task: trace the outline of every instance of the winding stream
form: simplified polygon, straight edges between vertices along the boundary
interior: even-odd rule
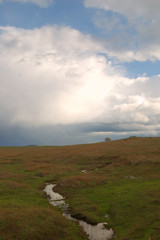
[[[109,229],[105,228],[107,227],[107,222],[99,223],[96,225],[92,225],[82,220],[78,220],[78,219],[72,217],[68,210],[69,206],[69,205],[65,203],[64,198],[63,196],[58,193],[54,192],[53,189],[56,185],[57,184],[50,184],[46,186],[44,190],[45,193],[50,196],[50,198],[49,202],[54,206],[60,207],[62,209],[63,213],[64,216],[68,219],[78,222],[81,227],[82,225],[83,230],[87,233],[88,237],[89,240],[107,240],[112,238],[114,234],[113,230],[111,228]]]

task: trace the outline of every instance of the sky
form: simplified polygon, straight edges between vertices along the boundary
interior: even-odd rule
[[[159,29],[160,23],[160,0],[154,0],[44,0],[0,0],[0,146],[20,146],[33,144],[40,145],[62,145],[88,143],[103,141],[105,137],[109,137],[113,140],[134,136],[160,136],[160,33]]]

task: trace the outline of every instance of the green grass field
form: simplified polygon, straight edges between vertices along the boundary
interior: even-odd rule
[[[47,146],[41,147],[0,147],[0,240],[60,240],[64,239],[69,240],[87,240],[87,236],[78,225],[62,216],[60,209],[50,205],[44,191],[45,183],[57,183],[56,190],[66,197],[66,200],[69,204],[72,215],[84,219],[88,222],[94,224],[100,222],[106,221],[105,215],[107,215],[107,221],[114,231],[116,240],[148,240],[150,235],[151,240],[160,240],[160,138],[130,138],[115,141],[83,145],[56,147]],[[84,174],[82,170],[88,170]]]

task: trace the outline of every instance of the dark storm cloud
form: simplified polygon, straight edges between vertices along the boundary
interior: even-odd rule
[[[140,136],[155,136],[160,135],[160,125],[156,125],[154,129],[148,124],[134,123],[136,124],[130,123],[103,123],[97,122],[99,123],[92,123],[70,124],[65,125],[61,124],[37,127],[32,127],[4,126],[0,128],[0,146],[10,146],[45,145],[66,145],[75,144],[90,143],[94,142],[103,141],[106,136],[112,138],[113,140],[116,139],[128,137],[133,135]],[[154,131],[156,127],[156,132]]]

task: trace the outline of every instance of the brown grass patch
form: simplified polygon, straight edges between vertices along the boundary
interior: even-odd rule
[[[34,240],[59,240],[64,239],[68,240],[73,239],[71,235],[77,231],[77,234],[83,237],[78,239],[86,239],[84,233],[76,227],[74,223],[68,221],[59,213],[55,211],[51,208],[41,209],[43,208],[28,208],[12,209],[8,210],[0,209],[0,222],[1,222],[0,226],[1,240],[9,240],[13,239],[18,240],[29,240],[27,239]]]

